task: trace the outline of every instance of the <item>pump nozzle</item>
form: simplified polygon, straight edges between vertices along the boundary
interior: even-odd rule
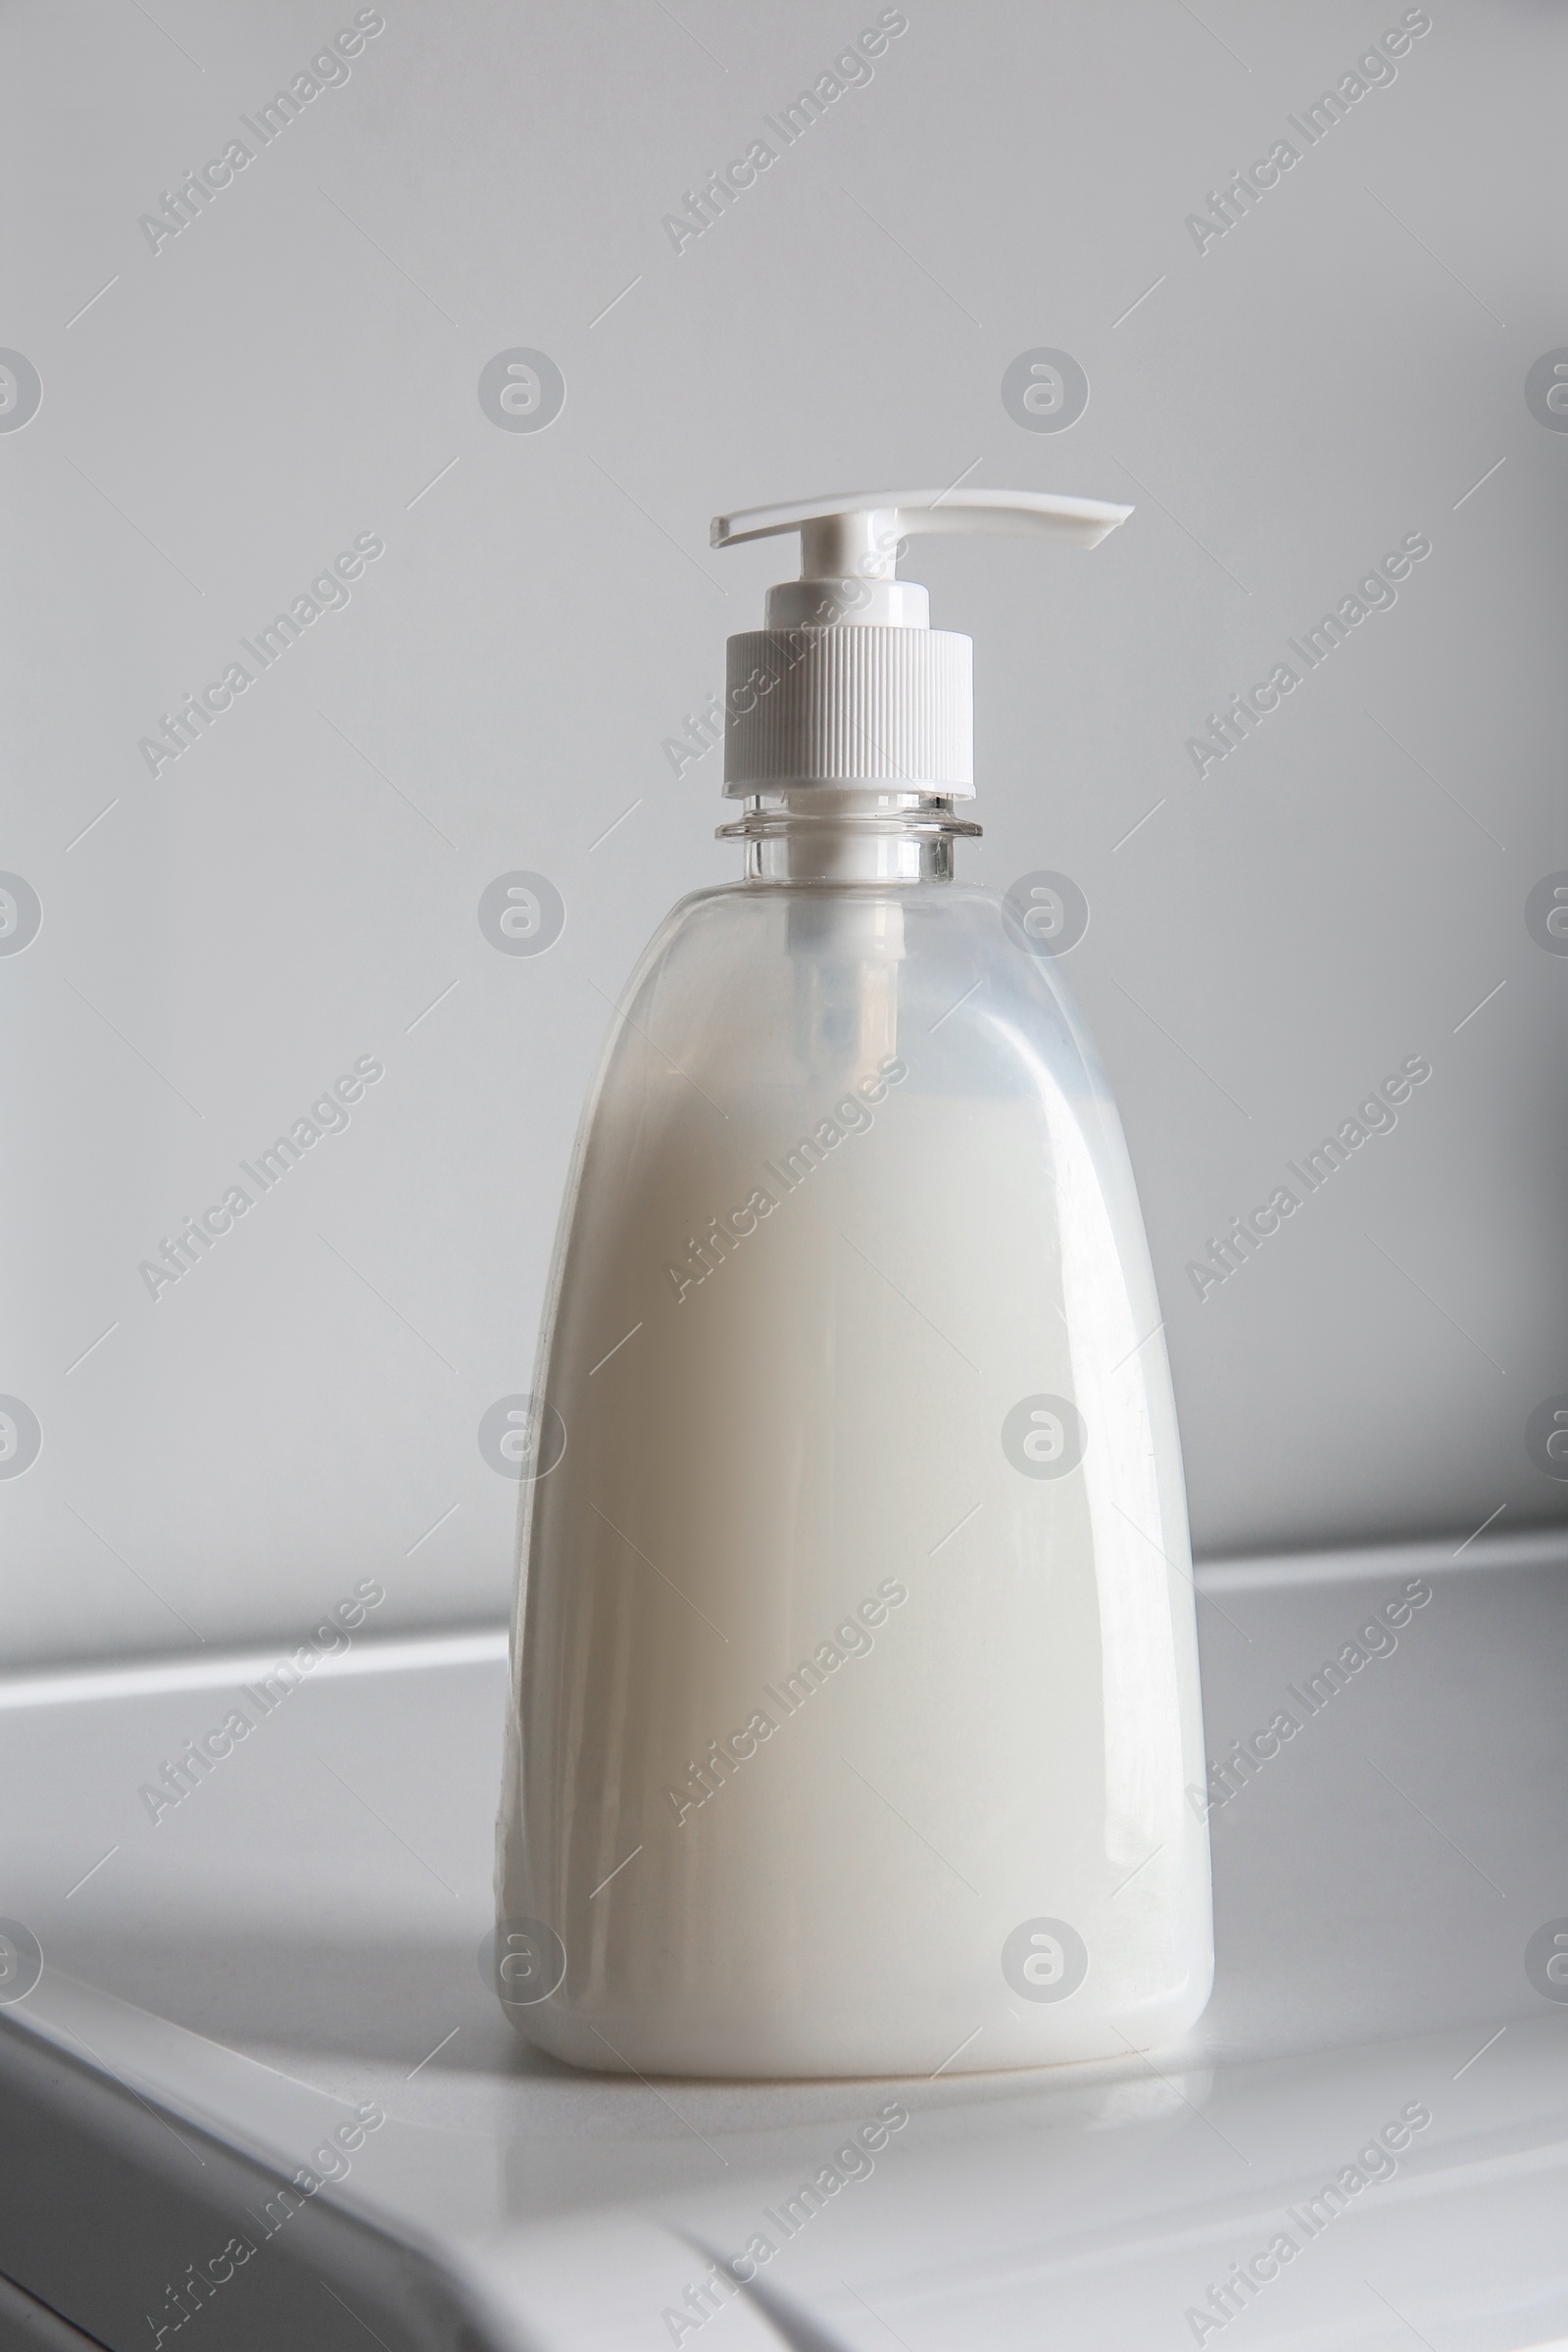
[[[710,541],[716,549],[799,530],[802,542],[802,575],[769,589],[764,628],[729,638],[726,707],[725,793],[737,798],[789,789],[909,790],[952,798],[973,797],[971,644],[967,636],[931,630],[925,587],[895,578],[901,543],[917,535],[963,532],[1025,535],[1090,550],[1134,511],[1127,506],[1053,493],[951,488],[832,495],[713,517]]]
[[[1057,494],[957,488],[946,491],[918,490],[833,495],[713,517],[710,543],[716,549],[799,530],[802,538],[802,579],[857,578],[892,580],[901,542],[916,535],[967,532],[1033,536],[1090,549],[1132,513],[1132,507]]]

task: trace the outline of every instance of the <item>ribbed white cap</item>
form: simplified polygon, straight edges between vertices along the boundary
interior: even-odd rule
[[[786,786],[858,789],[914,789],[962,798],[973,798],[972,642],[966,635],[916,627],[861,625],[758,630],[729,637],[727,651],[724,791],[728,797],[743,797]]]
[[[725,793],[738,798],[784,788],[913,790],[964,799],[973,797],[971,640],[964,635],[929,630],[926,590],[895,577],[899,547],[907,537],[976,530],[1021,535],[1091,549],[1132,509],[1053,493],[951,489],[840,494],[713,518],[710,541],[718,548],[799,531],[803,575],[768,592],[767,627],[727,640]]]

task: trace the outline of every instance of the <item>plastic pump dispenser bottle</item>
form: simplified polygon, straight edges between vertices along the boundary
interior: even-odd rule
[[[583,1121],[547,1310],[520,1522],[513,1690],[498,1845],[498,1990],[523,2037],[586,2069],[732,2078],[932,2074],[1124,2056],[1177,2037],[1203,2010],[1213,1976],[1207,1829],[1184,1791],[1204,1782],[1190,1546],[1174,1406],[1146,1240],[1116,1108],[1051,952],[1051,902],[1022,909],[952,876],[972,787],[970,640],[929,628],[925,588],[894,577],[900,542],[931,531],[1005,531],[1091,549],[1131,510],[1082,499],[982,490],[838,496],[716,519],[714,546],[799,531],[804,575],[769,592],[765,628],[729,639],[725,776],[745,878],[681,902],[632,977]]]

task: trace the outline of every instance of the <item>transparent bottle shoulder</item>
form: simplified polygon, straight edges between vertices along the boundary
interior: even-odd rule
[[[1000,896],[978,885],[954,883],[906,887],[744,882],[697,893],[678,904],[649,947],[624,1006],[626,1036],[642,1035],[694,1079],[744,1080],[750,1085],[822,1085],[891,1057],[904,1062],[911,1091],[955,1096],[1060,1094],[1109,1102],[1102,1066],[1059,963],[1026,936]]]

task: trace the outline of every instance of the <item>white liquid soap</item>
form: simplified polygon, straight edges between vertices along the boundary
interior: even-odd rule
[[[522,2035],[588,2069],[740,2078],[927,2074],[1126,2055],[1180,2035],[1205,2005],[1212,1972],[1207,1833],[1183,1791],[1203,1779],[1193,1592],[1177,1429],[1149,1256],[1116,1112],[1051,954],[1051,923],[951,877],[956,800],[970,796],[967,642],[927,629],[924,591],[892,578],[896,543],[924,529],[1023,528],[1092,546],[1127,510],[1037,495],[977,492],[828,500],[715,524],[717,543],[800,528],[808,577],[771,595],[768,629],[731,640],[726,790],[745,801],[746,879],[677,906],[630,984],[586,1118],[566,1203],[536,1388],[535,1452],[523,1490],[514,1680],[498,1854],[497,1990]]]

